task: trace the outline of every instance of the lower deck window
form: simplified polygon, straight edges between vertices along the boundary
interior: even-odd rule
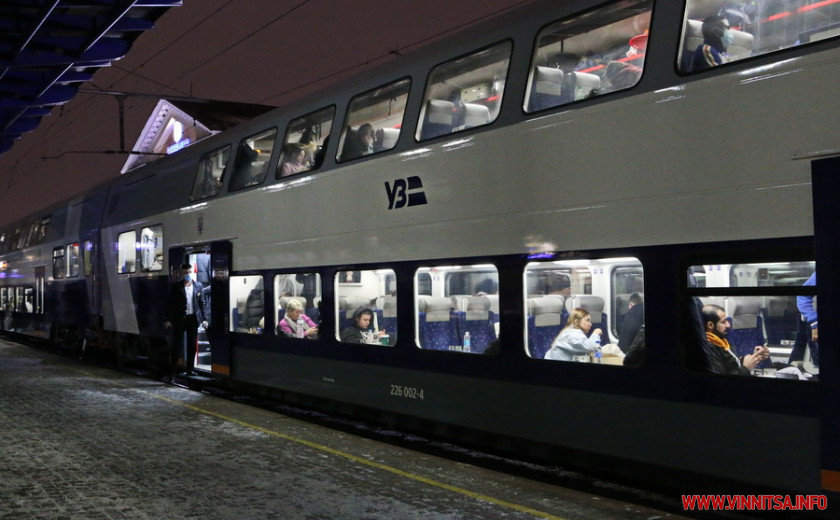
[[[604,258],[600,259],[561,260],[528,263],[524,274],[526,294],[524,313],[526,317],[526,353],[532,358],[577,362],[638,366],[644,362],[644,277],[641,262],[635,258]]]
[[[497,342],[499,326],[499,296],[498,269],[492,265],[455,265],[419,268],[415,274],[416,297],[416,344],[423,349],[448,351],[473,354],[494,354],[498,347]]]
[[[814,262],[778,262],[768,263],[697,265],[689,267],[687,279],[691,301],[686,307],[688,315],[684,317],[689,331],[695,331],[703,336],[689,339],[687,359],[691,360],[693,370],[729,375],[748,375],[773,378],[808,380],[819,373],[819,350],[815,267]]]
[[[274,276],[274,294],[277,295],[275,310],[277,318],[276,332],[277,336],[304,339],[318,339],[319,326],[321,319],[321,279],[319,273],[282,274]]]
[[[253,334],[260,334],[265,326],[264,292],[263,277],[258,275],[248,275],[244,276],[230,276],[230,317],[231,331]]]
[[[355,270],[339,271],[335,279],[335,288],[337,305],[336,312],[336,325],[337,339],[342,342],[390,346],[395,345],[397,338],[397,288],[395,271],[388,269],[378,269],[374,270]]]

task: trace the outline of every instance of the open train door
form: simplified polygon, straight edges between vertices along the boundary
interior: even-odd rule
[[[198,342],[194,365],[197,370],[223,375],[230,375],[230,346],[227,321],[226,303],[229,298],[229,279],[232,246],[228,240],[210,243],[171,248],[169,252],[170,280],[174,283],[180,276],[179,267],[186,262],[193,266],[194,277],[203,287],[203,292],[209,316],[207,329],[198,328]]]
[[[231,367],[230,330],[229,316],[227,303],[230,297],[229,279],[231,268],[232,245],[230,241],[218,241],[210,244],[211,306],[211,320],[206,333],[211,349],[211,372],[229,377]],[[214,306],[213,301],[217,302]]]
[[[812,181],[817,282],[817,294],[819,319],[819,342],[821,346],[840,346],[840,322],[835,317],[840,315],[840,205],[837,198],[840,193],[840,156],[812,161]],[[840,365],[840,348],[821,348],[819,354],[819,365],[827,369],[820,372],[821,449],[822,457],[822,488],[837,498],[840,493],[840,408],[837,401],[840,394],[840,380],[837,370]]]

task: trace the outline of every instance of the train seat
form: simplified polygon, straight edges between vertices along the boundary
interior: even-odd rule
[[[388,334],[392,342],[397,338],[397,311],[396,296],[392,295],[384,295],[377,298],[376,305],[376,311],[379,329],[384,329]]]
[[[448,350],[450,346],[455,345],[452,306],[451,298],[442,297],[418,296],[418,327],[420,344],[423,349]]]
[[[317,296],[313,298],[312,307],[306,309],[306,314],[316,323],[320,323],[320,310],[321,298]]]
[[[496,337],[494,322],[490,299],[486,296],[461,296],[455,298],[456,330],[459,341],[455,344],[462,344],[464,334],[469,332],[472,352],[483,352]]]
[[[573,94],[575,100],[585,99],[592,94],[598,94],[601,84],[601,78],[594,74],[579,72],[570,72],[567,76],[567,83]]]
[[[732,60],[744,59],[752,55],[753,53],[754,36],[750,33],[743,31],[733,29],[732,32],[733,40],[727,49],[727,52],[730,56]]]
[[[487,294],[486,296],[490,302],[490,311],[492,312],[492,316],[495,323],[499,322],[499,294]]]
[[[582,308],[588,311],[591,316],[592,327],[601,329],[603,333],[601,337],[602,344],[606,344],[610,342],[609,336],[608,315],[604,310],[605,305],[603,297],[587,294],[570,295],[566,300],[565,304],[567,311],[571,312],[574,308]]]
[[[424,108],[424,113],[421,118],[423,122],[421,137],[423,139],[427,139],[451,133],[453,128],[454,108],[454,104],[449,101],[433,99],[429,99]]]
[[[464,114],[464,129],[485,125],[490,122],[490,115],[489,108],[483,105],[472,103],[465,103],[463,108]]]
[[[794,302],[791,298],[782,296],[770,296],[765,298],[763,304],[766,330],[768,342],[773,345],[781,345],[783,340],[795,340],[795,332],[799,326],[799,312]]]
[[[528,333],[528,346],[531,357],[542,359],[550,348],[553,341],[565,324],[565,297],[557,295],[558,296],[545,296],[528,298],[528,315],[527,319]]]
[[[732,318],[732,328],[729,333],[728,339],[732,348],[737,356],[744,356],[752,353],[755,346],[766,344],[766,335],[764,329],[764,321],[761,311],[761,299],[757,297],[728,297],[726,301],[726,314]]]
[[[535,68],[532,82],[530,95],[528,97],[529,111],[534,111],[555,106],[563,102],[562,95],[563,90],[564,74],[563,70],[547,67],[539,66]]]

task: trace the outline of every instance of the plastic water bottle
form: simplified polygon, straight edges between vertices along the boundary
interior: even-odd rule
[[[466,352],[470,352],[470,341],[471,341],[469,332],[466,332],[463,339],[463,351]]]
[[[371,344],[375,344],[376,342],[376,336],[373,328],[370,328],[368,332],[367,343]]]
[[[302,318],[298,318],[296,322],[297,330],[295,335],[299,338],[304,338],[305,334],[305,332],[303,328],[303,322]]]
[[[599,364],[602,362],[602,354],[601,341],[600,337],[599,337],[595,339],[596,345],[595,350],[594,348],[594,353],[596,361],[595,362]]]

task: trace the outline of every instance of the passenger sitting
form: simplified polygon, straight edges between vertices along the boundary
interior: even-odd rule
[[[287,153],[281,165],[280,176],[281,178],[298,173],[308,171],[307,155],[307,151],[304,147],[297,145],[293,145],[288,148]]]
[[[750,375],[752,370],[770,355],[768,348],[763,346],[755,346],[753,353],[740,358],[733,353],[726,338],[731,327],[724,309],[718,305],[710,304],[704,306],[701,311],[707,339],[711,346],[707,351],[711,357],[710,362],[711,372],[719,374],[744,375]]]
[[[728,47],[732,42],[733,37],[732,32],[729,28],[729,22],[724,18],[716,15],[705,18],[702,25],[702,31],[704,42],[698,46],[693,55],[691,63],[691,71],[695,72],[729,62],[730,58],[726,51]]]
[[[341,332],[340,341],[351,343],[364,343],[374,340],[369,335],[373,313],[371,309],[366,307],[358,307],[353,314],[353,324]],[[387,334],[384,329],[378,332],[374,332],[375,338],[380,338]]]
[[[568,361],[572,361],[575,356],[587,355],[595,350],[599,345],[602,332],[600,328],[596,328],[588,338],[587,335],[592,327],[591,317],[589,312],[581,308],[575,308],[570,314],[566,326],[562,329],[545,355],[545,359]]]
[[[288,337],[311,339],[317,339],[318,333],[318,325],[303,312],[304,308],[298,299],[292,299],[288,301],[285,311],[285,316],[278,324],[277,328],[278,335],[282,334]]]
[[[365,123],[360,126],[357,130],[353,131],[352,129],[348,131],[342,154],[342,160],[349,160],[368,155],[374,152],[375,130],[371,124]]]

